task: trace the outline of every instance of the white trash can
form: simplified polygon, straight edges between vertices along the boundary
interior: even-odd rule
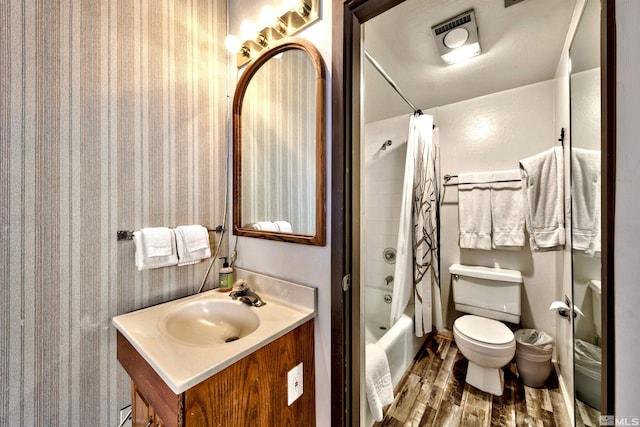
[[[597,410],[601,410],[601,390],[600,386],[601,378],[601,348],[593,344],[577,339],[574,344],[575,348],[575,385],[577,398]]]
[[[543,387],[551,372],[552,366],[553,338],[545,332],[533,329],[521,329],[514,332],[516,343],[516,353],[515,355],[517,368],[521,379],[524,384],[531,387]]]

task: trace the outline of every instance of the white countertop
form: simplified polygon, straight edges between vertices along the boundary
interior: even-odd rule
[[[224,293],[213,290],[114,317],[112,321],[117,330],[128,340],[166,383],[175,394],[179,394],[198,384],[260,348],[274,341],[314,317],[316,312],[316,289],[306,286],[284,281],[239,269],[235,269],[235,279],[245,278],[250,288],[256,291],[267,304],[261,307],[250,307],[259,317],[260,325],[254,332],[236,341],[222,344],[204,345],[189,344],[175,339],[160,330],[159,325],[162,318],[178,306],[189,302],[207,299],[220,299],[232,302],[228,292]],[[242,302],[234,301],[242,306]]]

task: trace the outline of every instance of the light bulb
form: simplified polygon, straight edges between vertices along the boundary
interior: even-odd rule
[[[283,0],[283,9],[287,11],[297,10],[300,4],[300,0]]]
[[[235,36],[231,34],[230,34],[225,37],[224,43],[227,50],[232,53],[237,53],[240,51],[241,45],[239,39]]]
[[[260,23],[263,28],[273,26],[277,22],[278,18],[277,12],[272,6],[268,5],[264,5],[261,9],[260,14]]]
[[[476,42],[471,44],[462,46],[442,55],[441,56],[445,63],[451,65],[471,58],[480,54],[481,50],[479,43]]]
[[[292,11],[297,13],[302,17],[307,17],[311,11],[311,7],[307,4],[305,0],[283,0],[283,6],[286,11]]]
[[[252,22],[248,20],[245,20],[241,22],[240,27],[240,34],[242,39],[247,40],[253,40],[257,34],[257,30],[256,25]]]

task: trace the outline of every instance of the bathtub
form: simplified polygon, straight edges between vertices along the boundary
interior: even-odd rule
[[[391,303],[385,302],[385,297],[390,298],[393,292],[388,289],[365,287],[365,337],[366,343],[376,342],[386,353],[390,368],[393,386],[395,388],[412,362],[424,341],[425,337],[417,338],[414,333],[413,313],[414,309],[413,305],[409,305],[403,314],[393,326],[389,325]],[[365,425],[370,427],[373,422],[365,397],[362,406],[366,406]]]

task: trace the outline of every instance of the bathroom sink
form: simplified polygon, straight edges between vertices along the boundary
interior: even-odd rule
[[[193,301],[174,307],[159,319],[159,328],[162,333],[175,340],[188,344],[200,346],[206,346],[229,343],[243,338],[255,331],[260,323],[259,318],[252,307],[237,301],[232,301],[216,299],[206,299]]]

